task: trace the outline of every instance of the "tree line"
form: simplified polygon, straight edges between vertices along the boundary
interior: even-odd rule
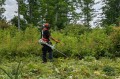
[[[83,23],[83,25],[90,28],[91,27],[90,23],[93,19],[93,18],[97,16],[95,16],[96,12],[94,7],[93,6],[99,3],[99,2],[95,2],[94,0],[15,0],[20,3],[19,4],[20,15],[24,16],[22,17],[24,18],[20,19],[21,28],[25,28],[25,25],[28,24],[33,24],[34,26],[38,25],[42,25],[45,22],[49,22],[51,25],[53,29],[61,29],[65,27],[67,25],[73,23],[71,24],[76,24],[77,22],[78,21],[82,19]],[[102,13],[100,14],[101,16],[103,15],[105,16],[101,17],[101,22],[100,20],[101,24],[99,25],[104,26],[114,24],[116,24],[116,26],[119,26],[120,22],[120,0],[102,0],[100,1],[104,6],[100,9],[102,9]],[[5,12],[5,10],[3,6],[4,5],[6,0],[2,0],[1,2],[0,0],[0,20],[5,20],[5,16],[1,15]],[[11,23],[18,27],[17,21],[18,17],[16,16],[11,21]],[[79,10],[79,12],[75,11],[78,10]]]

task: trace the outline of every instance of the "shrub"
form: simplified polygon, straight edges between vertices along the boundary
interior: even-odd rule
[[[3,29],[8,28],[9,27],[8,23],[4,20],[0,20],[0,28]]]
[[[113,67],[109,66],[105,66],[103,67],[103,71],[104,71],[106,75],[110,76],[114,76],[115,75],[115,71]]]
[[[89,30],[87,27],[80,25],[69,25],[68,27],[67,25],[63,32],[65,33],[63,34],[70,36],[79,37],[79,35],[86,33],[84,32],[89,32],[90,28]]]
[[[78,52],[77,47],[78,43],[77,45],[78,41],[76,37],[68,36],[65,35],[58,32],[53,32],[52,36],[57,38],[61,40],[61,43],[56,46],[56,49],[60,50],[60,51],[68,56],[73,56],[77,53],[75,52]],[[64,56],[63,55],[57,52],[55,52],[54,55],[60,56]]]
[[[120,27],[113,27],[113,31],[111,32],[110,39],[112,42],[111,50],[109,50],[113,52],[111,53],[115,56],[116,56],[120,57]]]
[[[32,53],[36,54],[40,52],[40,50],[41,46],[37,43],[39,37],[39,33],[37,29],[35,28],[30,27],[28,28],[24,31],[17,31],[19,30],[15,27],[11,26],[11,27],[3,31],[4,30],[0,30],[0,38],[1,36],[0,41],[1,41],[0,44],[0,55],[5,56],[11,56],[15,57],[16,55],[20,56],[27,55]]]
[[[101,56],[105,56],[105,53],[108,53],[108,50],[111,42],[107,35],[105,33],[103,29],[95,29],[90,33],[86,33],[80,36],[80,39],[79,44],[82,46],[79,46],[79,54],[83,56],[87,56],[85,55],[90,56],[88,55],[95,56],[97,58],[99,58]]]
[[[68,56],[77,57],[75,56],[82,58],[86,56],[92,56],[98,58],[102,56],[106,56],[110,57],[115,56],[120,56],[120,50],[119,46],[120,44],[119,39],[120,41],[120,29],[118,28],[111,28],[114,29],[110,31],[108,35],[106,32],[106,29],[102,28],[95,28],[90,31],[88,31],[88,29],[84,27],[84,31],[81,30],[82,27],[78,27],[76,26],[74,27],[72,26],[67,29],[62,30],[58,31],[52,31],[52,36],[56,38],[61,40],[61,43],[59,44],[57,44],[56,48],[60,51]],[[15,27],[11,26],[10,27],[4,30],[0,29],[0,55],[5,56],[14,56],[18,55],[21,56],[31,54],[37,54],[41,53],[41,45],[40,45],[36,42],[38,41],[40,37],[40,33],[39,33],[38,29],[32,26],[27,27],[26,30],[22,31],[22,30],[17,31],[19,30]],[[62,54],[56,51],[54,51],[54,56],[58,57],[63,56]],[[55,43],[54,41],[53,44]],[[80,28],[80,30],[78,29]]]

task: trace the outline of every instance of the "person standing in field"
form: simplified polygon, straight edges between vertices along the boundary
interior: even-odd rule
[[[61,42],[60,41],[53,38],[51,35],[49,29],[50,31],[50,24],[49,23],[45,23],[43,26],[42,33],[41,32],[42,37],[41,40],[48,44],[52,45],[51,41],[49,40],[51,39],[57,43]],[[53,61],[53,55],[52,51],[53,51],[51,47],[47,46],[46,44],[42,44],[42,57],[43,63],[47,62],[47,57],[46,59],[47,51],[49,53],[49,57],[50,61]]]

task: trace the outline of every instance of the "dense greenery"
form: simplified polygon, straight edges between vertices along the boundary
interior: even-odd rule
[[[5,11],[5,9],[2,5],[4,4],[5,0],[0,0],[0,20],[4,18],[3,14]]]
[[[103,20],[102,19],[103,22],[102,23],[103,25],[108,24],[106,25],[116,24],[118,27],[120,24],[120,0],[103,0],[104,5],[105,4],[107,4],[102,7],[103,13],[104,17],[105,16]]]
[[[1,20],[0,23],[0,29],[4,29],[9,27],[9,25],[5,20]]]
[[[80,25],[76,25],[76,26],[71,25],[69,26],[65,26],[68,27],[64,29],[59,31],[55,31],[51,30],[52,32],[52,36],[61,40],[61,43],[59,44],[57,44],[56,48],[68,56],[72,56],[75,57],[77,56],[81,58],[81,57],[88,56],[93,56],[97,58],[105,56],[109,57],[113,57],[120,56],[120,41],[119,43],[120,37],[120,28],[116,27],[108,26],[110,27],[104,28],[99,28],[89,29],[85,27]],[[22,56],[32,54],[40,54],[41,52],[41,45],[38,44],[38,40],[40,37],[40,31],[36,28],[32,26],[29,25],[26,29],[25,31],[17,31],[19,30],[15,27],[11,26],[9,28],[2,30],[4,29],[0,29],[0,56],[14,56],[12,57],[19,55],[17,56]],[[55,52],[55,54],[54,55],[58,57],[63,56],[59,53]]]
[[[29,57],[25,57],[17,58],[17,59],[13,61],[12,59],[8,61],[8,60],[4,59],[6,60],[0,62],[0,79],[33,79],[119,79],[120,77],[120,59],[116,59],[116,61],[115,61],[111,59],[103,58],[99,60],[95,60],[95,58],[93,57],[88,56],[81,60],[75,59],[69,59],[57,58],[53,63],[49,62],[45,64],[41,64],[41,60],[40,56],[27,56]],[[9,75],[10,77],[7,76]]]
[[[93,0],[81,0],[81,6],[82,14],[82,18],[84,18],[83,22],[84,20],[84,24],[86,27],[90,27],[90,21],[92,21],[93,17],[94,13],[95,14],[93,6],[95,5],[95,1]]]
[[[105,6],[103,6],[103,15],[105,15],[105,17],[102,21],[103,26],[100,27],[90,28],[90,22],[94,16],[94,10],[93,6],[95,5],[95,1],[93,0],[16,0],[20,2],[19,10],[20,8],[20,13],[23,17],[24,18],[20,19],[21,30],[17,28],[18,26],[18,17],[15,16],[10,22],[7,22],[2,15],[5,11],[3,7],[1,6],[4,4],[5,0],[1,0],[3,1],[0,1],[0,79],[9,79],[7,78],[14,79],[119,79],[120,77],[120,28],[110,24],[115,24],[119,25],[120,18],[119,3],[120,5],[119,0],[103,0]],[[41,36],[40,29],[36,28],[41,25],[46,22],[50,23],[52,30],[51,28],[52,37],[56,37],[55,38],[60,40],[60,43],[56,44],[55,48],[63,53],[63,54],[60,53],[54,50],[53,52],[54,62],[49,62],[49,61],[45,64],[41,64],[42,60],[41,59],[42,53],[41,49],[42,47],[38,42]],[[84,23],[83,25],[77,24],[78,19],[83,19]],[[76,8],[78,11],[78,8],[80,12],[76,12]],[[53,45],[54,44],[56,43],[52,41]],[[67,57],[63,56],[64,53]]]
[[[55,26],[52,28],[56,29],[59,28],[59,29],[63,28],[66,24],[70,22],[70,20],[73,20],[75,16],[76,12],[75,14],[75,5],[72,3],[75,1],[69,0],[51,0],[53,1],[47,0],[18,0],[16,1],[20,1],[20,14],[23,15],[23,16],[27,23],[35,25],[39,25],[45,23],[43,22],[48,22],[53,26]],[[69,17],[70,15],[70,19]]]
[[[49,62],[49,60],[46,64],[42,64],[41,56],[41,46],[38,42],[38,41],[40,37],[40,32],[37,28],[32,25],[29,25],[24,31],[22,30],[18,30],[18,28],[14,26],[10,26],[6,28],[2,29],[0,29],[0,79],[4,79],[8,78],[13,79],[23,79],[27,78],[36,79],[36,78],[45,79],[74,79],[78,78],[79,79],[88,79],[92,78],[97,79],[115,79],[113,78],[119,79],[120,71],[119,65],[120,59],[116,57],[120,57],[120,28],[118,27],[109,26],[105,28],[99,28],[97,27],[92,29],[85,27],[81,25],[70,25],[63,29],[58,31],[51,30],[52,36],[62,41],[58,44],[57,44],[56,48],[67,56],[68,57],[64,57],[61,53],[56,52],[58,51],[53,51],[54,61],[55,62]],[[100,60],[95,60],[98,59]]]
[[[21,26],[24,26],[24,22],[26,24],[41,25],[45,22],[49,22],[53,27],[55,29],[61,29],[65,28],[65,26],[71,23],[75,24],[79,21],[82,21],[84,25],[85,26],[90,27],[90,22],[94,20],[92,19],[95,17],[97,9],[93,7],[99,2],[92,0],[51,0],[53,1],[47,0],[16,0],[17,2],[19,1],[19,9],[20,11],[18,13],[20,12],[20,16],[21,14],[23,17],[23,21],[25,21],[21,23]],[[120,23],[120,4],[120,0],[102,0],[101,3],[103,3],[103,7],[101,8],[102,12],[102,14],[100,15],[101,19],[101,22],[99,23],[103,24],[101,26],[109,25],[114,24],[116,24],[118,27]],[[1,21],[4,17],[3,14],[5,11],[4,7],[3,9],[4,2],[7,0],[3,0],[1,1],[0,2],[0,19]],[[14,25],[17,21],[17,18],[15,21],[15,19],[11,21]],[[101,17],[101,15],[102,15],[104,16]]]

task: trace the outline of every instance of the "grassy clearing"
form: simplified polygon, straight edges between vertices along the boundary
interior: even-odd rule
[[[55,60],[54,62],[50,62],[48,61],[47,63],[43,64],[40,57],[38,56],[32,56],[30,57],[26,57],[28,58],[22,57],[24,58],[18,58],[13,60],[9,60],[5,59],[5,60],[0,62],[0,67],[4,69],[8,74],[12,76],[12,79],[114,79],[119,79],[120,73],[120,60],[119,58],[115,60],[104,58],[99,59],[101,60],[97,60],[93,57],[85,57],[85,58],[81,60],[70,58],[65,59],[63,58],[58,58],[53,60]],[[0,72],[0,79],[9,79],[9,78],[1,69]],[[21,60],[21,62],[18,70],[17,69],[18,65]],[[16,71],[18,71],[18,73],[16,78],[15,78],[16,74]]]
[[[56,31],[52,32],[52,36],[58,38],[60,38],[61,42],[61,44],[56,45],[56,48],[65,54],[69,57],[73,57],[71,58],[67,58],[65,59],[60,57],[64,57],[59,53],[54,51],[54,57],[58,57],[58,58],[53,59],[56,61],[52,62],[49,62],[49,61],[45,64],[41,63],[41,57],[38,55],[42,54],[41,49],[41,45],[40,45],[36,42],[39,38],[40,37],[39,32],[36,28],[32,27],[28,27],[26,30],[22,31],[18,31],[15,27],[12,27],[5,30],[0,29],[0,79],[120,79],[120,58],[116,58],[120,56],[120,41],[119,43],[120,37],[120,28],[119,30],[115,30],[115,28],[108,30],[109,28],[104,29],[96,28],[92,30],[87,32],[85,29],[84,33],[81,28],[81,30],[75,27],[73,27],[77,29],[73,32],[73,28],[70,28],[59,31]],[[96,60],[96,58],[98,59],[100,60]],[[104,57],[106,58],[101,58]],[[81,59],[83,60],[78,60]]]

